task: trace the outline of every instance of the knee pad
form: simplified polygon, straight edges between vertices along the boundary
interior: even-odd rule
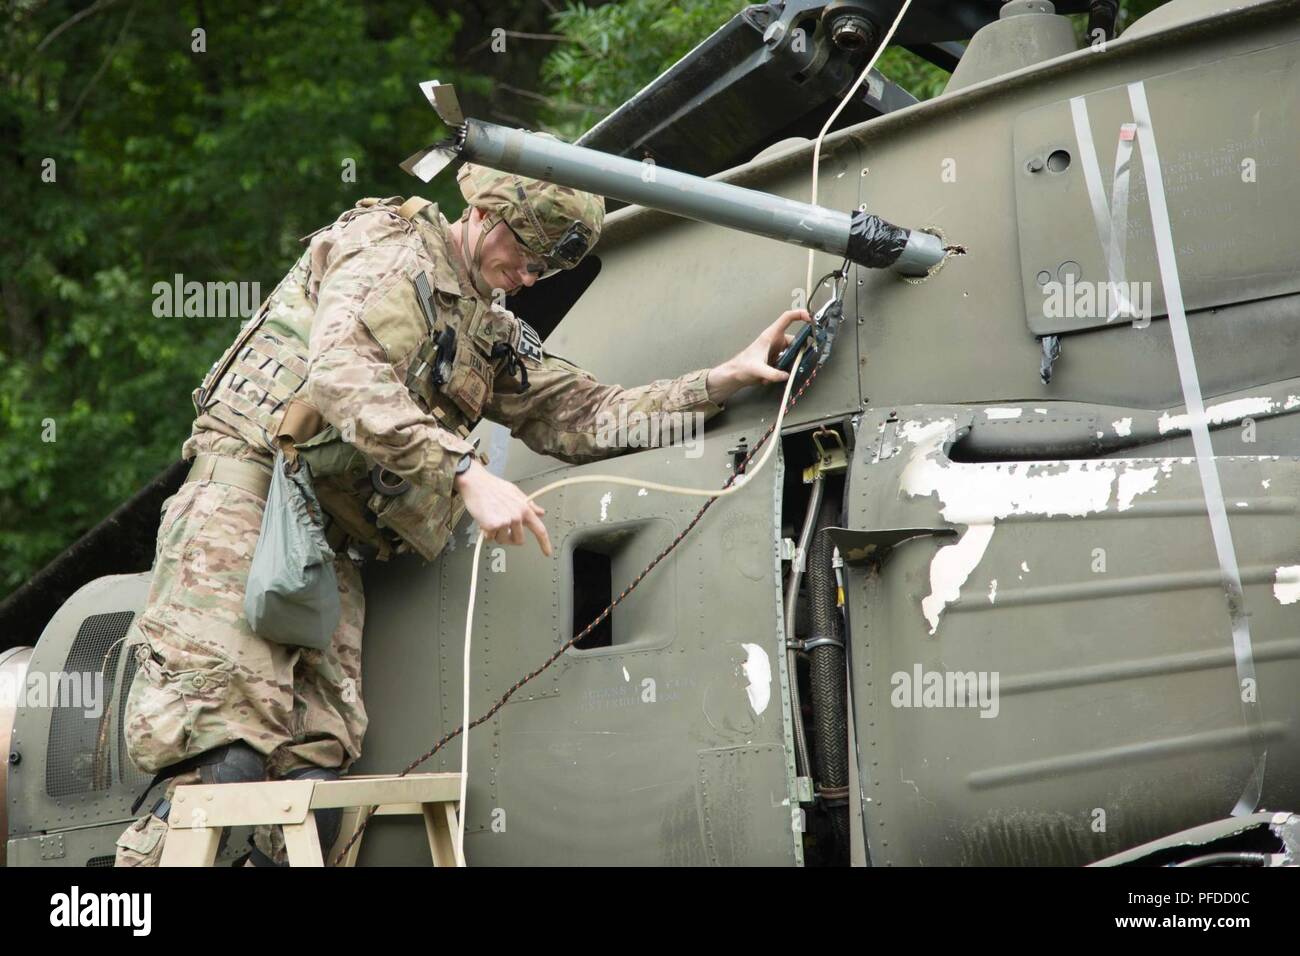
[[[318,837],[324,862],[330,864],[329,853],[339,834],[342,820],[342,808],[330,808],[315,811]],[[340,773],[334,769],[311,767],[291,771],[284,775],[282,779],[289,780],[335,780],[340,778]],[[255,867],[285,867],[288,863],[278,864],[258,848],[250,836],[250,860]]]
[[[264,757],[245,743],[237,741],[216,748],[201,755],[197,763],[203,784],[214,784],[260,782],[266,779]]]
[[[332,806],[327,810],[316,810],[316,834],[321,837],[321,854],[329,857],[329,849],[338,838],[338,832],[343,825],[343,809],[339,806]],[[338,770],[332,770],[327,767],[299,767],[299,770],[290,770],[285,776],[285,780],[338,780]]]
[[[322,854],[327,857],[340,832],[343,812],[342,808],[329,808],[315,811],[319,840]],[[312,767],[295,769],[286,774],[283,779],[290,780],[338,780],[341,774],[336,769]]]

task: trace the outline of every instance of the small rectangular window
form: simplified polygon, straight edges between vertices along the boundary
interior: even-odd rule
[[[571,575],[569,636],[576,636],[592,623],[670,543],[675,532],[673,524],[662,518],[641,517],[579,529],[566,545]],[[577,652],[594,652],[651,649],[671,642],[677,621],[675,587],[677,555],[656,569],[572,649]]]
[[[575,547],[573,554],[573,577],[574,585],[572,634],[576,635],[603,611],[613,601],[611,556],[589,547]],[[613,646],[613,611],[585,637],[573,646],[583,650]]]

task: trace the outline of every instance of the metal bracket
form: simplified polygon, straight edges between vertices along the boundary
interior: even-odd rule
[[[871,561],[880,561],[892,550],[911,540],[929,536],[940,537],[951,537],[957,534],[956,528],[943,528],[924,527],[920,528],[904,528],[861,530],[842,528],[832,528],[828,529],[845,562],[851,565]]]
[[[743,437],[736,446],[728,450],[728,454],[732,457],[732,464],[733,470],[738,474],[743,474],[745,465],[745,460],[750,451],[746,441]]]
[[[62,834],[41,837],[39,842],[40,858],[43,861],[55,860],[65,858],[64,838]]]
[[[828,645],[844,648],[844,642],[836,638],[825,636],[817,637],[806,639],[799,643],[803,646],[799,649],[806,651],[810,651],[816,647]]]
[[[881,432],[876,444],[876,449],[873,464],[892,458],[900,449],[898,438],[898,419],[892,415],[883,424]]]
[[[810,484],[822,477],[846,471],[848,463],[846,448],[842,437],[837,430],[823,426],[812,434],[812,439],[818,454],[818,461],[803,470],[803,483]],[[833,439],[837,447],[827,448],[821,440],[828,436]]]

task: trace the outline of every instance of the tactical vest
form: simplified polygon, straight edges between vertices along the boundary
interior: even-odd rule
[[[284,437],[310,468],[321,504],[347,535],[381,559],[412,549],[430,561],[440,552],[465,510],[459,495],[442,496],[383,470],[347,441],[337,427],[327,424],[306,399],[309,344],[316,303],[309,293],[310,249],[282,280],[192,396],[197,414],[213,416],[254,446],[275,453]],[[404,383],[416,404],[444,428],[465,438],[479,419],[504,356],[493,357],[494,345],[510,338],[510,328],[477,297],[459,297],[436,287],[418,266],[403,280],[412,284],[423,321],[423,335],[413,339],[409,316],[394,315],[385,323],[382,309],[366,326],[398,366],[403,356],[412,356]],[[401,215],[416,227],[435,266],[451,270],[436,206],[414,197],[397,209],[395,200],[363,199],[338,220],[344,223],[359,215]]]

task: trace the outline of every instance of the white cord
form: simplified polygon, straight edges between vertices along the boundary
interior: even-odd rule
[[[850,100],[865,81],[889,43],[910,5],[911,0],[905,0],[900,10],[888,31],[857,80],[844,97],[822,127],[816,139],[813,154],[811,204],[817,205],[819,162],[822,142],[828,131]],[[808,253],[807,270],[805,288],[811,290],[815,251],[810,249]]]
[[[622,485],[682,495],[712,498],[721,498],[739,491],[764,467],[780,440],[781,428],[796,375],[808,346],[807,342],[794,361],[767,447],[755,466],[736,477],[734,482],[727,488],[700,489],[638,480],[626,477],[600,474],[575,476],[553,482],[527,496],[530,502],[558,488],[577,484],[600,483]],[[474,550],[464,639],[461,783],[456,851],[458,865],[463,866],[469,753],[471,639],[481,549],[485,536],[480,528]]]
[[[776,421],[768,445],[756,466],[737,477],[730,487],[723,489],[701,489],[641,481],[620,476],[604,475],[585,475],[562,479],[547,485],[527,497],[531,501],[560,487],[586,483],[604,483],[629,486],[675,494],[713,498],[724,497],[737,491],[762,469],[780,440],[781,428],[795,377],[808,347],[806,343],[792,366]],[[480,558],[484,535],[480,529],[474,549],[464,640],[461,783],[456,851],[458,865],[465,866],[464,843],[468,778],[470,703],[471,637]],[[889,42],[910,5],[911,0],[905,0],[894,22],[861,74],[823,126],[815,142],[813,159],[811,204],[817,205],[818,168],[822,141],[831,126],[865,80]],[[809,249],[806,285],[811,294],[814,251]]]

